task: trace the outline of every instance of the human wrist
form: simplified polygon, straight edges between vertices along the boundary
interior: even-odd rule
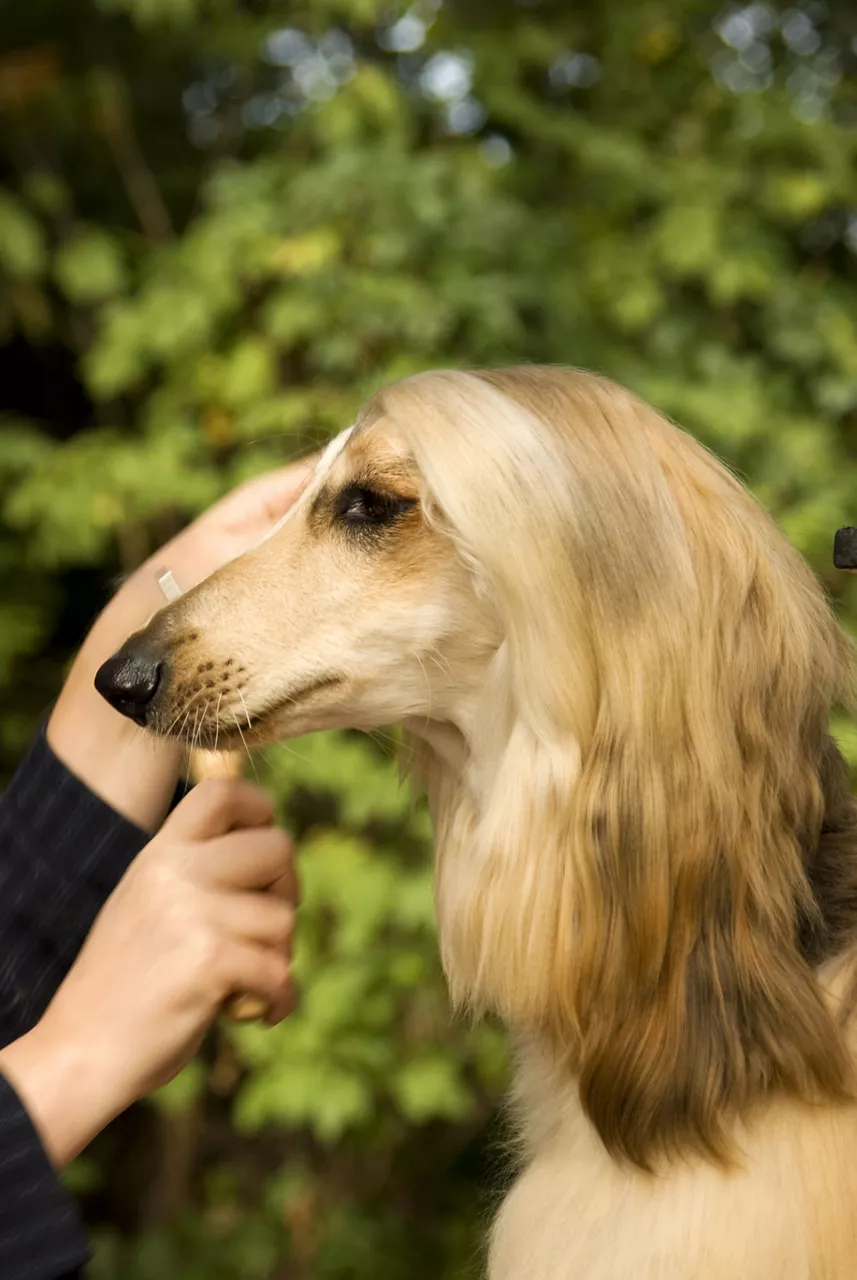
[[[0,1071],[13,1087],[28,1115],[54,1168],[62,1171],[102,1129],[132,1101],[118,1074],[113,1072],[85,1034],[59,1034],[46,1017],[29,1032],[0,1051]]]

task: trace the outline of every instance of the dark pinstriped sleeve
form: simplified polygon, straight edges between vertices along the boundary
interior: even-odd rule
[[[73,1201],[54,1172],[28,1116],[8,1082],[0,1075],[0,1278],[9,1280],[75,1280],[88,1257],[88,1245]]]
[[[0,799],[0,1044],[8,1043],[29,1030],[40,1017],[74,960],[102,905],[148,837],[101,801],[55,757],[41,735]],[[73,1202],[52,1168],[28,1116],[10,1084],[0,1076],[0,1280],[57,1280],[75,1275],[88,1256],[87,1244]]]
[[[0,799],[0,1044],[7,1043],[31,1028],[40,1017],[73,962],[98,913],[132,860],[147,842],[148,836],[105,804],[56,758],[41,734]]]

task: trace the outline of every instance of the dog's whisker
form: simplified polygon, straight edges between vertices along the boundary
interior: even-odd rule
[[[306,764],[310,762],[308,757],[300,753],[287,742],[283,741],[277,744],[278,748],[283,749],[289,754],[293,756],[301,762]]]
[[[190,709],[197,700],[204,695],[204,691],[200,690],[189,699],[180,709],[178,713],[172,722],[161,736],[169,737],[180,717],[184,714],[186,720]],[[178,736],[183,732],[184,726],[184,721],[183,724]]]
[[[249,713],[245,699],[240,689],[237,692],[242,704],[247,721],[246,727],[249,732],[252,726],[252,719]]]
[[[366,735],[383,747],[392,746],[394,753],[402,746],[401,742],[392,735],[380,729],[369,730]]]
[[[434,662],[437,667],[445,674],[451,677],[453,676],[453,671],[449,660],[444,657],[435,649],[430,647],[425,650],[425,656]]]
[[[424,727],[425,732],[432,720],[432,709],[433,705],[432,688],[428,675],[419,653],[414,654],[420,666],[425,681],[428,694],[428,707],[425,718]]]
[[[401,744],[397,744],[400,753],[407,752],[407,759],[400,764],[400,769],[403,776],[409,772],[412,766],[416,749],[414,743],[406,738]]]
[[[223,696],[223,692],[221,689],[217,702],[215,710],[215,732],[214,751],[217,752],[218,746],[220,725],[219,716],[221,703]]]
[[[190,716],[190,707],[188,706],[185,711],[183,718],[180,725],[176,736],[184,742],[184,734],[186,726]]]
[[[246,754],[251,767],[253,771],[256,782],[259,783],[259,777],[255,762],[250,751],[245,738],[239,720],[233,711],[232,713],[235,725],[242,742]]]
[[[197,708],[195,715],[193,736],[191,749],[196,751],[209,706],[209,700],[206,698],[205,706]]]

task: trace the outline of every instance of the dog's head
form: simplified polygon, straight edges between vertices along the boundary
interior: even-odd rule
[[[393,423],[377,413],[341,434],[326,450],[296,505],[264,541],[157,614],[103,670],[97,683],[114,704],[153,730],[207,748],[262,744],[319,729],[342,726],[369,729],[411,719],[449,721],[500,640],[492,608],[474,593],[470,574],[431,508],[415,458]]]
[[[607,1143],[644,1163],[656,1149],[689,1143],[722,1146],[724,1115],[774,1085],[806,1094],[841,1091],[846,1073],[842,1045],[799,947],[799,934],[818,920],[806,868],[822,827],[827,711],[849,684],[851,653],[811,572],[744,488],[696,442],[624,390],[586,374],[535,368],[478,374],[428,373],[387,388],[329,448],[296,506],[268,539],[162,611],[112,662],[115,699],[155,730],[206,746],[260,743],[321,728],[405,723],[417,744],[438,834],[437,903],[443,958],[455,997],[550,1040],[579,1073],[585,1102]]]

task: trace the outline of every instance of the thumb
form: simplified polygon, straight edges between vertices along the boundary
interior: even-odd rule
[[[211,839],[237,829],[270,826],[274,820],[273,804],[260,789],[243,780],[213,779],[204,780],[180,802],[161,830],[180,840],[204,840]]]

